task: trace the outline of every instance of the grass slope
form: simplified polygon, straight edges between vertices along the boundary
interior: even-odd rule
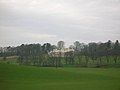
[[[20,66],[14,65],[0,64],[0,90],[120,90],[120,68],[109,68],[105,69],[101,68],[57,68],[59,69],[53,68],[46,68],[27,66]]]

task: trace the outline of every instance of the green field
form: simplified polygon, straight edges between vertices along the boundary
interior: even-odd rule
[[[0,64],[0,90],[120,90],[120,68],[56,68],[48,68],[42,67],[24,66],[15,65],[5,64]]]

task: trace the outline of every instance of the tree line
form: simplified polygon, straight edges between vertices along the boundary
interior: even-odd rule
[[[87,44],[83,43],[78,42],[80,41],[75,41],[74,44],[69,46],[70,49],[74,49],[74,52],[66,52],[64,57],[58,56],[60,57],[53,57],[48,54],[49,52],[54,50],[55,49],[62,50],[60,49],[65,48],[65,42],[63,41],[59,41],[57,45],[51,45],[50,43],[46,43],[42,45],[40,44],[23,44],[19,46],[15,47],[7,47],[7,48],[6,52],[0,52],[0,56],[4,58],[2,59],[6,59],[7,56],[11,56],[15,55],[18,56],[18,62],[21,66],[21,64],[25,65],[29,65],[42,66],[40,67],[47,66],[52,67],[71,66],[81,66],[88,67],[90,65],[94,65],[92,66],[99,67],[105,65],[107,65],[112,62],[112,64],[120,64],[120,44],[118,40],[117,40],[114,42],[113,42],[109,40],[108,41],[104,43],[102,42],[97,43],[93,42]]]
[[[114,62],[116,65],[117,61],[120,63],[120,44],[118,40],[115,41],[117,42],[113,42],[109,40],[107,41],[109,42],[101,43],[102,42],[98,43],[90,43],[86,45],[82,43],[80,43],[77,41],[73,44],[75,44],[75,52],[79,58],[80,61],[82,57],[80,56],[84,56],[86,63],[86,67],[87,65],[89,60],[90,60],[94,63],[95,62],[97,62],[97,66],[101,66],[103,59],[104,61],[105,62],[110,63],[111,60],[113,64]]]

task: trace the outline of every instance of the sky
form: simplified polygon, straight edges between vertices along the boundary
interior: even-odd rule
[[[120,40],[120,0],[0,0],[0,46],[15,46],[23,44],[38,43],[42,44],[45,43],[58,44],[56,43],[60,40],[65,41],[66,45],[70,45],[74,43],[73,42],[77,41],[86,43],[93,42],[97,42],[102,41],[100,42],[105,42],[109,40],[115,41],[116,40]]]

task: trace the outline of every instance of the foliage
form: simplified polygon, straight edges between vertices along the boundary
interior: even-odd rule
[[[60,41],[58,42],[58,46],[52,45],[49,43],[44,43],[43,45],[39,44],[22,44],[21,46],[13,47],[7,47],[7,52],[1,52],[0,55],[4,58],[2,59],[6,60],[6,57],[9,56],[17,55],[18,57],[18,61],[20,65],[25,64],[23,65],[28,65],[43,66],[49,67],[53,66],[54,67],[69,65],[77,66],[81,66],[90,67],[88,66],[100,67],[105,66],[111,64],[111,58],[112,60],[112,64],[120,64],[120,44],[118,40],[115,41],[117,42],[113,42],[109,40],[107,41],[109,42],[101,43],[102,42],[98,43],[92,42],[87,44],[81,43],[78,41],[74,42],[74,46],[72,45],[69,47],[74,49],[74,52],[66,52],[64,57],[58,56],[60,57],[53,57],[49,55],[49,52],[55,50],[53,49],[58,49],[60,50],[64,48],[65,48],[64,45],[65,44],[64,41]],[[92,65],[90,65],[91,63],[92,61]],[[93,65],[94,64],[96,65]]]

